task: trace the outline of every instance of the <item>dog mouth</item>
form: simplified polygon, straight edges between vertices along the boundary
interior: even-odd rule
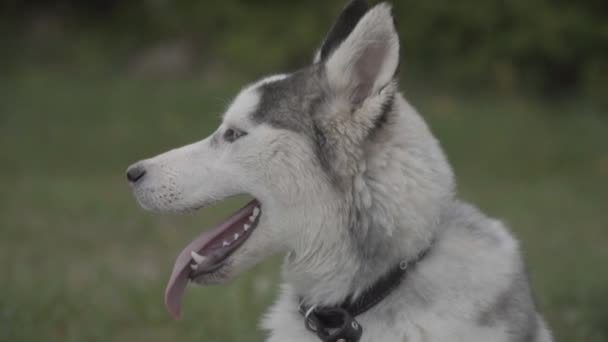
[[[181,316],[181,303],[188,282],[201,276],[215,272],[224,266],[226,259],[242,246],[257,226],[261,215],[260,202],[254,199],[217,226],[199,236],[184,248],[177,258],[165,291],[165,304],[169,312],[178,320]]]

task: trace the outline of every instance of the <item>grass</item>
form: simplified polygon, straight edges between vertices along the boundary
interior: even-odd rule
[[[237,204],[233,201],[189,216],[161,216],[143,212],[136,205],[125,182],[124,171],[131,162],[201,138],[213,130],[223,109],[238,88],[228,84],[217,85],[195,80],[151,82],[122,79],[92,80],[81,78],[23,73],[0,80],[0,260],[2,268],[0,286],[0,341],[252,341],[263,341],[263,334],[257,327],[259,318],[274,296],[279,262],[271,259],[227,286],[190,289],[185,298],[184,319],[176,323],[165,311],[162,303],[163,289],[175,256],[181,247],[208,225],[219,220]],[[602,342],[608,339],[608,274],[603,264],[608,258],[608,142],[608,116],[588,104],[571,102],[553,106],[529,100],[430,95],[412,96],[413,103],[424,113],[452,160],[460,183],[460,193],[492,215],[506,220],[520,239],[540,305],[560,341]]]

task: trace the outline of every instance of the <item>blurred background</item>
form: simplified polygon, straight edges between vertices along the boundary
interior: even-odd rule
[[[129,163],[202,138],[214,130],[224,109],[242,85],[266,74],[289,71],[307,64],[346,0],[279,1],[109,0],[1,0],[0,9],[0,341],[264,341],[257,322],[274,297],[280,260],[269,260],[225,287],[190,288],[185,299],[184,320],[174,322],[163,308],[163,290],[177,252],[194,237],[244,201],[240,198],[187,216],[164,216],[143,212],[134,202],[123,174]],[[608,342],[608,26],[608,2],[604,0],[559,1],[537,0],[464,0],[456,2],[398,0],[394,2],[402,44],[402,90],[424,116],[444,146],[458,176],[460,195],[491,215],[506,220],[520,240],[538,301],[559,341]]]

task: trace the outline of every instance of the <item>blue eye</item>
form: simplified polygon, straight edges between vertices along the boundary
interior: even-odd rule
[[[244,136],[247,134],[246,132],[238,130],[239,129],[227,128],[223,136],[226,141],[231,143]]]

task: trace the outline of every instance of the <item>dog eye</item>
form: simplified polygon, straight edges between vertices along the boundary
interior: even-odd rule
[[[238,130],[239,129],[228,128],[224,133],[224,139],[229,142],[231,142],[231,143],[244,136],[248,133]]]

